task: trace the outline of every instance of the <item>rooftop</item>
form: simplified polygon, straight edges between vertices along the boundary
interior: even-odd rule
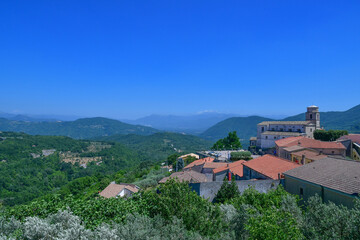
[[[304,147],[296,145],[292,146],[284,148],[285,151],[289,152],[293,152],[302,150],[306,149]]]
[[[241,177],[243,176],[243,163],[247,161],[244,160],[240,160],[235,162],[227,164],[227,166],[220,167],[215,169],[213,169],[213,173],[215,174],[220,172],[225,171],[229,169],[229,171],[233,173],[235,175],[237,175]]]
[[[243,163],[243,165],[270,178],[275,180],[279,179],[279,174],[281,174],[291,169],[299,167],[300,165],[284,159],[267,154],[263,156]]]
[[[258,124],[259,125],[268,125],[272,124],[285,125],[305,125],[314,124],[310,122],[312,121],[265,121]]]
[[[348,134],[350,135],[345,135],[339,138],[338,140],[350,140],[355,143],[360,144],[360,134]]]
[[[214,169],[222,167],[226,167],[228,164],[229,163],[219,162],[205,162],[203,168],[210,168]]]
[[[316,152],[309,150],[301,150],[303,151],[299,151],[291,154],[295,155],[293,156],[302,157],[304,154],[305,158],[312,160],[319,160],[327,157],[327,155],[320,154]]]
[[[202,165],[206,163],[207,162],[212,162],[216,159],[209,157],[205,157],[207,158],[201,158],[203,159],[196,160],[193,162],[184,167],[184,169],[186,169],[196,166]]]
[[[296,178],[319,185],[345,193],[352,195],[353,194],[360,194],[360,162],[336,159],[336,158],[327,157],[302,166],[288,171],[283,174],[289,176]]]
[[[177,179],[182,182],[183,181],[194,183],[207,182],[207,178],[205,174],[199,173],[195,171],[191,170],[187,171],[176,172],[167,177],[166,177],[160,180],[159,183],[165,183],[167,180],[172,179]]]
[[[116,197],[122,190],[126,188],[128,190],[134,193],[138,192],[139,190],[139,189],[136,185],[132,184],[122,184],[110,183],[101,193],[100,191],[100,195],[106,198]]]
[[[291,137],[289,138],[283,139],[275,141],[275,144],[279,147],[289,147],[297,145],[303,147],[307,148],[320,149],[346,149],[344,145],[342,143],[338,142],[329,142],[321,141],[305,137]]]

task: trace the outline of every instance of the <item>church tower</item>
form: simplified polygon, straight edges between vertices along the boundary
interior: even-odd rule
[[[310,121],[315,124],[315,129],[320,129],[320,118],[319,107],[313,105],[308,107],[307,108],[306,117],[306,121]]]

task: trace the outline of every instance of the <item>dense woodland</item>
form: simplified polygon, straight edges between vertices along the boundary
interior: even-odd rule
[[[107,143],[112,147],[90,152],[88,149],[92,141],[75,140],[67,137],[47,136],[33,136],[21,133],[3,132],[0,135],[0,199],[3,205],[14,205],[24,203],[49,193],[56,192],[68,184],[79,184],[80,179],[82,184],[94,184],[102,181],[105,176],[114,176],[117,180],[131,182],[136,180],[143,169],[147,169],[156,163],[156,158],[148,156],[141,155],[134,151],[119,143]],[[84,157],[101,157],[101,162],[89,162],[85,168],[76,163],[75,164],[63,162],[60,156],[60,152],[69,152]],[[48,156],[42,156],[42,150],[55,149],[54,153]],[[105,184],[109,183],[110,179],[108,179]],[[148,172],[142,172],[141,176]],[[137,172],[131,170],[135,168]],[[96,191],[102,189],[98,187]]]

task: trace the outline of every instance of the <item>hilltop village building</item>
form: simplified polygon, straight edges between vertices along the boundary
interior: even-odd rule
[[[313,138],[313,133],[316,129],[320,129],[320,117],[319,108],[316,106],[309,106],[307,109],[305,121],[269,121],[261,122],[257,126],[256,148],[266,149],[275,147],[275,141],[286,138],[291,137],[304,136],[309,138]],[[252,137],[250,142],[254,145],[255,139]]]

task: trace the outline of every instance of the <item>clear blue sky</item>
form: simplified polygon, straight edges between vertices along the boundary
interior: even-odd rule
[[[39,114],[59,114],[89,116],[104,116],[116,118],[132,118],[152,114],[187,114],[207,110],[244,114],[293,114],[305,111],[306,105],[317,104],[322,111],[335,110],[345,110],[360,103],[359,85],[360,75],[360,1],[253,1],[165,0],[147,1],[89,1],[24,1],[0,1],[0,111]]]

